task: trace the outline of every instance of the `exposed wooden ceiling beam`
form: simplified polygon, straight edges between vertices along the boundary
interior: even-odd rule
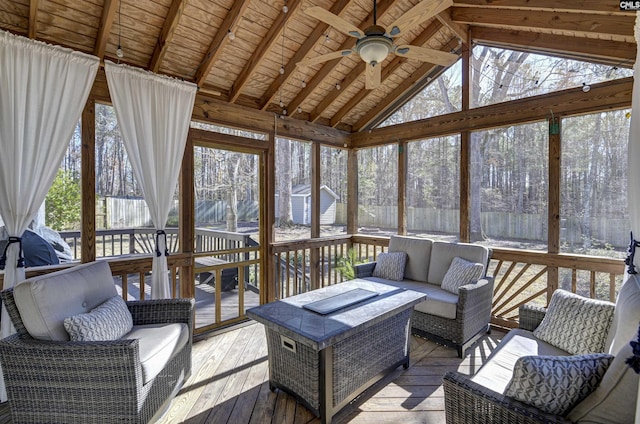
[[[272,48],[274,44],[277,40],[281,40],[282,32],[288,16],[292,16],[295,13],[302,2],[301,0],[291,0],[287,3],[288,13],[281,12],[275,20],[266,35],[257,47],[233,84],[231,88],[229,102],[235,102],[240,94],[243,88],[257,67],[261,62],[265,56]]]
[[[450,16],[456,23],[463,23],[475,26],[510,27],[519,30],[528,29],[557,34],[560,30],[566,35],[579,37],[596,36],[600,37],[607,36],[616,41],[633,41],[633,31],[635,20],[634,16],[591,15],[562,12],[537,11],[533,13],[527,10],[499,9],[488,9],[461,7],[454,7]]]
[[[105,0],[104,4],[99,28],[94,49],[94,55],[98,57],[102,60],[104,57],[106,46],[111,30],[118,5],[118,0]]]
[[[204,83],[213,65],[217,60],[222,51],[224,44],[228,39],[227,35],[235,26],[239,17],[243,15],[249,4],[249,0],[236,0],[224,19],[205,55],[201,64],[196,71],[194,78],[197,85],[200,86]]]
[[[619,2],[596,0],[583,0],[579,1],[573,0],[481,0],[454,0],[454,6],[470,6],[486,8],[513,8],[534,10],[543,9],[557,11],[567,11],[578,12],[599,13],[609,14],[613,13],[634,15],[634,12],[629,12],[621,11],[619,7]]]
[[[528,51],[535,53],[556,55],[565,58],[595,62],[626,67],[630,67],[635,63],[636,47],[635,43],[575,37],[565,37],[557,35],[535,33],[533,32],[481,27],[472,27],[471,34],[472,39],[479,43],[504,48]]]
[[[459,39],[462,43],[466,43],[468,36],[469,26],[465,24],[459,24],[454,22],[451,18],[451,10],[446,10],[436,15],[436,17],[440,22],[451,30]]]
[[[290,61],[285,66],[285,73],[280,77],[275,79],[268,88],[261,100],[261,109],[264,110],[272,103],[279,90],[280,86],[286,82],[295,70],[297,62],[303,60],[309,51],[313,50],[316,44],[322,42],[322,35],[330,26],[323,22],[319,22],[310,35],[296,52]],[[339,0],[331,7],[330,12],[338,16],[350,2],[350,0]]]
[[[273,132],[275,128],[279,136],[306,141],[314,141],[338,147],[344,147],[349,144],[350,133],[326,126],[291,118],[276,118],[275,113],[262,111],[253,108],[225,102],[199,92],[197,92],[192,115],[192,120],[203,121],[230,127],[265,133]],[[90,97],[104,103],[111,103],[111,100],[104,69],[99,69],[90,93]]]
[[[30,39],[37,39],[37,16],[39,5],[39,0],[31,0],[30,2],[28,35]]]
[[[331,119],[331,126],[334,127],[338,125],[343,117],[367,96],[371,93],[371,90],[363,89],[348,101]],[[435,36],[442,27],[442,24],[438,21],[433,21],[424,31],[408,44],[422,46],[434,36]],[[383,66],[381,79],[382,83],[404,63],[408,59],[395,56],[388,65]],[[331,92],[315,109],[311,116],[313,122],[315,122],[326,108],[337,98],[339,93]],[[355,75],[357,78],[365,69],[364,62],[358,65],[360,73],[355,70],[349,76]],[[333,98],[330,103],[326,100]]]
[[[163,27],[156,43],[149,67],[152,72],[158,72],[163,59],[167,51],[169,43],[171,42],[183,11],[186,0],[173,0],[166,18]]]
[[[396,125],[355,133],[351,137],[352,147],[358,148],[375,146],[387,143],[391,140],[398,141],[409,141],[455,134],[464,131],[475,131],[526,123],[547,119],[551,110],[557,116],[566,116],[590,113],[610,109],[618,109],[630,107],[634,79],[630,77],[591,85],[591,91],[586,93],[579,87],[531,97],[486,106]]]
[[[313,93],[321,83],[334,69],[343,58],[339,58],[326,62],[321,68],[291,102],[287,106],[288,110],[294,111],[302,104],[307,97]],[[378,16],[382,16],[393,4],[395,0],[382,0],[377,5],[377,12]],[[355,42],[354,38],[348,37],[337,50],[343,50],[351,48],[354,46]],[[360,28],[365,28],[373,24],[373,11],[357,26]]]

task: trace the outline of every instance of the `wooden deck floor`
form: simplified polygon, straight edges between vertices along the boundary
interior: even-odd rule
[[[262,324],[252,323],[194,343],[193,359],[194,363],[192,375],[173,402],[170,409],[159,422],[164,424],[183,423],[244,424],[284,424],[321,423],[315,416],[291,396],[281,391],[270,392],[268,382],[268,367],[265,332]],[[466,358],[458,359],[454,349],[446,348],[417,337],[412,337],[411,366],[406,370],[400,367],[371,388],[340,412],[334,419],[334,423],[419,423],[436,424],[445,423],[443,391],[440,378],[446,371],[457,370],[469,374],[475,373],[505,333],[494,331],[491,336],[486,336],[468,350]]]
[[[319,424],[320,420],[288,394],[278,390],[270,392],[268,382],[268,365],[265,333],[262,324],[250,322],[194,342],[192,375],[173,401],[169,409],[157,424],[195,423],[228,424]],[[454,350],[417,337],[412,337],[411,366],[405,371],[401,366],[364,393],[339,413],[332,421],[338,424],[351,423],[400,424],[445,424],[444,401],[441,377],[446,371],[457,370],[469,374],[475,373],[503,336],[502,332],[494,331],[492,335],[484,337],[468,350],[466,358],[458,359]],[[0,423],[11,423],[7,403],[0,405]]]

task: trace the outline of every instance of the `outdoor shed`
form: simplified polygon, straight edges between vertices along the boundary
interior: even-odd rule
[[[311,186],[307,184],[302,185],[297,185],[292,187],[292,194],[291,199],[292,205],[292,216],[293,222],[297,224],[310,225],[312,212],[311,207]],[[336,211],[336,202],[339,197],[329,188],[325,185],[321,185],[320,190],[320,225],[331,225],[335,223]]]

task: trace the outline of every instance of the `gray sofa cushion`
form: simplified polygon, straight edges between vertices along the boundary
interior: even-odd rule
[[[567,352],[534,337],[532,332],[520,329],[513,329],[502,340],[499,345],[491,354],[487,360],[477,373],[472,377],[472,381],[498,393],[504,393],[507,385],[512,377],[515,364],[520,357],[534,355],[565,356],[569,355]]]
[[[143,376],[143,381],[145,384],[154,378],[164,367],[185,345],[189,339],[189,330],[186,324],[180,323],[174,323],[170,324],[158,324],[138,325],[134,326],[130,332],[122,338],[125,339],[139,339],[139,353]]]
[[[486,275],[486,266],[488,262],[489,254],[489,249],[481,245],[461,243],[438,242],[434,242],[432,247],[430,260],[429,262],[428,277],[427,281],[432,284],[441,285],[444,277],[448,270],[454,258],[459,257],[471,262],[481,263],[485,268],[482,276]]]
[[[415,291],[427,294],[426,300],[415,305],[414,310],[425,313],[438,316],[449,319],[455,319],[457,314],[457,309],[458,295],[447,291],[436,285],[432,284],[408,280],[396,281],[368,276],[367,280]]]
[[[99,261],[75,266],[52,274],[47,274],[31,278],[17,284],[14,288],[14,298],[21,317],[28,332],[33,338],[41,340],[68,341],[70,337],[64,327],[63,322],[66,317],[88,312],[117,294],[108,262]]]
[[[426,238],[421,238],[395,235],[390,238],[388,252],[403,252],[407,253],[407,261],[405,266],[404,277],[406,279],[424,282],[428,282],[429,262],[431,254],[433,241]]]

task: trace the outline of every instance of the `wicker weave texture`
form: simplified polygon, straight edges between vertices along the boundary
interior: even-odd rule
[[[460,346],[480,332],[486,329],[491,317],[491,304],[493,292],[493,278],[482,279],[476,284],[464,286],[460,288],[455,320],[415,311],[413,317],[413,327],[425,332],[433,334]]]
[[[5,380],[13,423],[147,423],[172,394],[177,385],[181,384],[190,375],[192,338],[185,345],[155,378],[144,385],[137,340],[120,340],[104,342],[55,342],[35,340],[23,331],[0,341],[0,359]],[[185,323],[192,329],[193,299],[169,299],[127,303],[133,313],[134,324],[178,322]],[[0,293],[16,329],[24,328],[13,298],[12,289]]]
[[[318,351],[300,343],[296,343],[296,351],[295,353],[283,347],[281,343],[280,334],[266,327],[265,328],[267,337],[268,349],[270,380],[291,390],[303,399],[313,408],[318,411],[320,407],[320,402],[319,395],[320,391],[319,380],[319,356]]]
[[[407,357],[408,353],[409,332],[412,309],[408,309],[400,313],[378,323],[334,345],[333,390],[333,403],[334,407],[349,397],[359,388],[382,371],[387,369]]]
[[[333,345],[333,407],[353,395],[355,391],[381,372],[400,362],[408,356],[408,350],[411,309],[406,310],[373,325]],[[273,330],[265,327],[269,352],[269,368],[271,381],[290,390],[304,400],[317,411],[320,409],[320,356],[318,351],[300,343],[296,343],[296,353],[282,347],[280,334]]]
[[[571,422],[559,416],[548,414],[536,408],[514,400],[492,391],[472,381],[469,377],[456,372],[449,372],[444,375],[443,383],[445,398],[446,423],[459,424],[535,424],[546,423],[551,424],[556,423],[567,424]]]
[[[534,331],[539,325],[542,321],[546,313],[546,308],[527,304],[520,306],[519,311],[519,328],[524,329],[530,331]]]

